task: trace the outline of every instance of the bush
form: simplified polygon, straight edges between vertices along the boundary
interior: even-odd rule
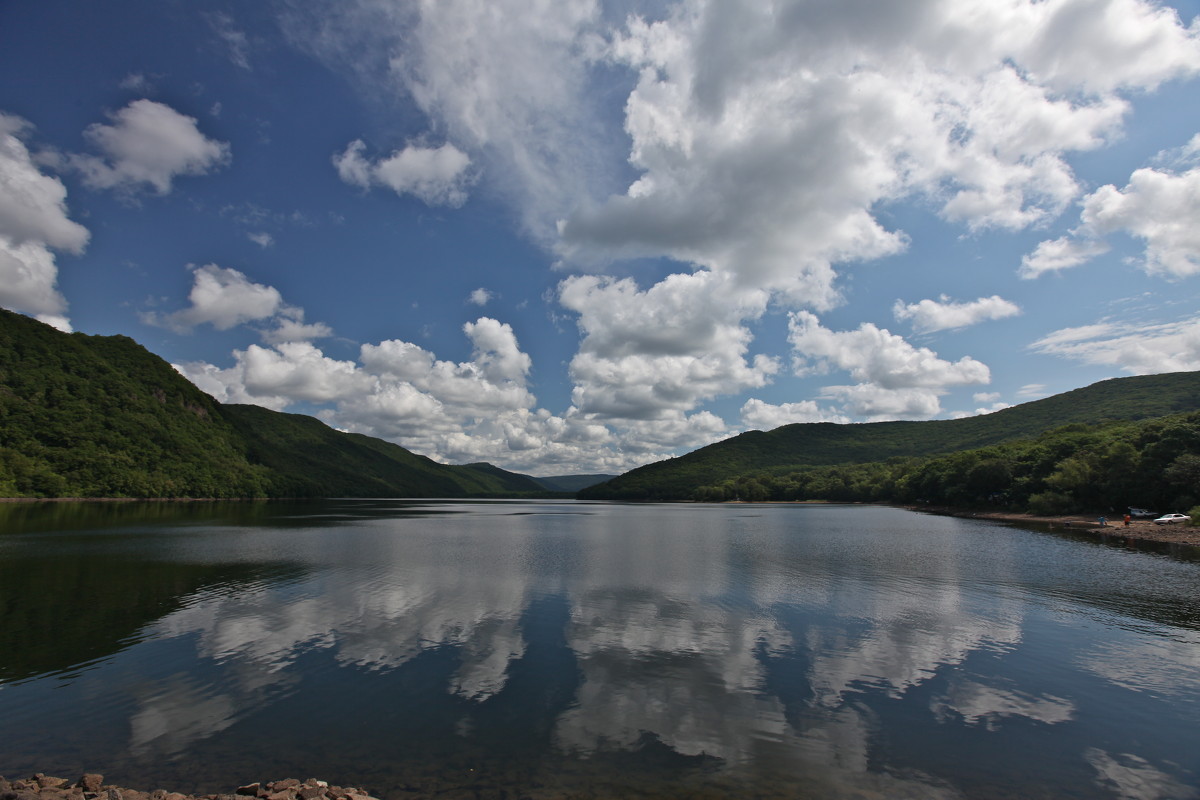
[[[1032,513],[1040,515],[1059,515],[1073,512],[1077,510],[1071,497],[1064,493],[1051,490],[1032,495],[1029,499],[1029,508]]]
[[[1195,506],[1187,512],[1190,518],[1190,526],[1200,526],[1200,506]]]

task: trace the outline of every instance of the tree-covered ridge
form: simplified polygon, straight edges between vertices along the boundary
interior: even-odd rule
[[[249,406],[223,406],[193,385],[166,363],[127,337],[66,334],[19,314],[0,310],[0,497],[156,497],[469,496],[535,494],[545,490],[532,479],[501,470],[444,466],[379,439],[335,431],[314,418]]]
[[[249,462],[238,435],[224,418],[218,403],[128,338],[66,334],[23,316],[0,311],[0,494],[7,496],[254,496],[265,495],[269,481],[265,470]]]
[[[931,457],[896,458],[881,462],[806,467],[743,474],[696,488],[690,499],[704,501],[751,500],[820,500],[850,502],[890,502],[981,508],[1001,508],[1039,513],[1106,512],[1121,513],[1130,506],[1166,511],[1186,511],[1200,503],[1200,411],[1145,421],[1066,425],[1032,438]]]
[[[533,480],[487,464],[450,467],[414,453],[392,443],[359,434],[339,432],[308,415],[280,413],[254,405],[224,405],[221,410],[244,441],[250,462],[267,467],[272,474],[271,495],[285,497],[348,496],[414,497],[438,497],[537,494],[545,490]]]
[[[979,448],[1031,437],[1068,424],[1092,425],[1108,421],[1143,420],[1200,409],[1200,371],[1113,379],[1058,395],[989,414],[964,419],[850,424],[818,423],[791,424],[768,432],[751,431],[676,458],[638,468],[616,479],[584,490],[579,496],[594,499],[653,500],[685,500],[694,498],[697,490],[743,476],[764,473],[775,474],[809,467],[885,462],[891,459],[910,459]]]

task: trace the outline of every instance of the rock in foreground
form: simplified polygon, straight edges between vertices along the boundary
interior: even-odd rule
[[[288,779],[265,783],[253,783],[239,787],[231,794],[190,795],[158,789],[151,791],[143,791],[104,784],[102,775],[89,773],[74,781],[38,773],[29,778],[10,781],[0,776],[0,800],[249,800],[253,798],[260,800],[376,800],[365,789],[333,786],[324,781],[309,779],[302,782],[296,779]]]

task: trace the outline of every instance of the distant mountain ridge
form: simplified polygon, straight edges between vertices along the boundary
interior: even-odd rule
[[[533,482],[548,492],[559,494],[568,494],[573,495],[581,489],[618,477],[613,474],[586,474],[538,477],[508,472],[491,464],[481,462],[465,465],[471,468],[492,474],[501,474],[507,476],[516,475]]]
[[[574,493],[591,486],[611,480],[619,476],[613,474],[580,474],[556,476],[536,477],[532,478],[547,489],[552,491]]]
[[[22,315],[0,310],[0,497],[274,497],[363,496],[408,497],[537,496],[548,491],[539,481],[488,465],[448,466],[373,437],[336,431],[314,418],[247,405],[222,405],[189,382],[169,364],[128,337],[67,334]]]
[[[1032,437],[1054,428],[1075,423],[1094,424],[1107,421],[1151,419],[1200,409],[1200,371],[1117,378],[988,414],[954,420],[907,421],[845,424],[825,423],[797,423],[767,431],[750,431],[675,458],[637,468],[613,480],[581,490],[580,499],[635,500],[690,500],[696,488],[757,471],[772,472],[801,467],[879,462],[891,459],[935,455],[976,448]]]

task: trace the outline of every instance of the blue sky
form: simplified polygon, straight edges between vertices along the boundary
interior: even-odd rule
[[[0,304],[72,331],[133,336],[219,399],[316,415],[337,428],[377,435],[451,464],[482,460],[535,475],[624,471],[737,433],[794,422],[945,418],[985,412],[1121,375],[1200,369],[1200,3],[1153,4],[1136,0],[920,0],[908,3],[731,0],[723,3],[311,0],[213,3],[137,0],[105,4],[49,0],[0,6]]]

